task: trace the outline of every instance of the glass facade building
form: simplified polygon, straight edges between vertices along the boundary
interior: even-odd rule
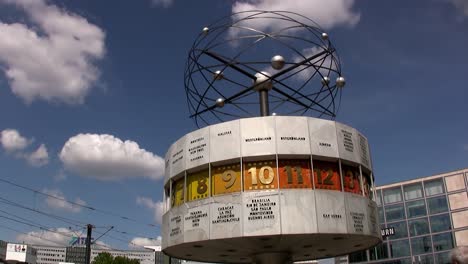
[[[468,169],[407,181],[376,187],[374,196],[378,205],[379,217],[382,232],[384,236],[383,243],[371,249],[349,255],[350,263],[434,263],[441,264],[450,263],[449,254],[452,248],[461,245],[468,245]],[[385,230],[393,230],[385,234]]]

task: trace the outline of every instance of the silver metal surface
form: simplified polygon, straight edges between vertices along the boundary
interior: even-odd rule
[[[256,78],[253,83],[253,86],[254,90],[258,91],[267,90],[267,91],[271,90],[273,86],[272,81],[269,77],[272,75],[265,71],[263,71],[255,74],[255,78]]]
[[[324,40],[328,40],[328,38],[329,38],[327,33],[323,32],[321,35],[322,39]]]
[[[214,72],[213,76],[214,80],[222,80],[224,78],[224,74],[219,70],[218,70]]]
[[[324,76],[321,81],[322,85],[327,86],[328,86],[330,82],[330,78],[328,76]]]
[[[272,57],[271,61],[271,65],[275,70],[279,70],[283,68],[285,64],[285,62],[284,58],[280,55],[276,55]]]
[[[225,100],[222,98],[218,98],[216,101],[216,105],[219,107],[223,107],[225,104]]]
[[[344,77],[342,76],[341,76],[336,79],[336,83],[337,87],[341,88],[345,86],[346,82]]]
[[[260,116],[269,116],[269,105],[268,94],[268,90],[260,90],[259,92],[260,110]]]

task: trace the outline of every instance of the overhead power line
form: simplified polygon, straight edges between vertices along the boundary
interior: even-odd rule
[[[76,206],[84,208],[93,211],[112,216],[117,217],[121,219],[153,227],[159,228],[159,225],[152,223],[143,223],[133,218],[122,215],[105,210],[96,208],[92,206],[86,205],[68,200],[62,197],[55,196],[36,189],[19,184],[3,178],[0,178],[0,182],[2,182],[16,187],[19,188],[30,191],[34,193],[40,194],[50,198],[59,200],[70,204]]]
[[[0,228],[8,229],[9,230],[19,233],[29,236],[39,238],[42,240],[51,242],[57,245],[62,246],[64,246],[63,245],[55,241],[38,236],[32,234],[26,233],[22,231],[6,226],[2,225],[0,225]]]
[[[28,207],[12,201],[4,198],[0,196],[0,202],[6,204],[17,207],[34,212],[40,214],[44,215],[51,218],[61,221],[65,223],[70,224],[76,227],[84,227],[86,224],[82,222],[68,218],[44,212],[43,211]]]

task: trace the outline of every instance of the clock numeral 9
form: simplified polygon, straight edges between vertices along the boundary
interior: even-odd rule
[[[223,172],[222,176],[222,180],[226,183],[224,187],[227,189],[231,188],[233,186],[237,179],[237,175],[235,171],[231,170],[226,170],[228,171]]]

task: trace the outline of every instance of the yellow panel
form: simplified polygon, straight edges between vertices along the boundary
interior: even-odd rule
[[[244,178],[244,190],[246,191],[261,190],[276,189],[278,188],[277,171],[276,161],[260,161],[258,162],[244,162],[243,172]]]
[[[206,198],[209,196],[209,170],[207,169],[205,170],[190,174],[188,174],[187,179],[187,201],[191,201]]]
[[[174,207],[183,204],[184,200],[184,178],[182,178],[172,183],[172,193],[171,206]]]
[[[220,166],[212,167],[212,177],[213,181],[212,190],[213,195],[229,193],[237,192],[241,192],[241,182],[240,163],[236,163],[238,164],[233,164]]]

